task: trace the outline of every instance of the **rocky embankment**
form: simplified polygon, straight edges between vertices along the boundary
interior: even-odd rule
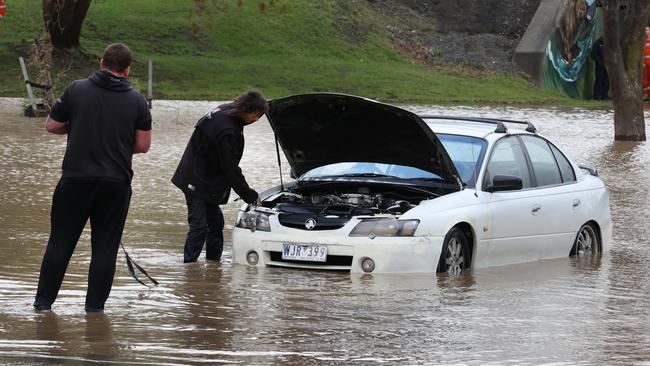
[[[384,28],[394,40],[411,48],[419,50],[419,57],[436,64],[441,63],[469,66],[499,72],[512,72],[516,71],[511,61],[513,53],[539,5],[541,0],[367,0],[370,5],[389,19]]]

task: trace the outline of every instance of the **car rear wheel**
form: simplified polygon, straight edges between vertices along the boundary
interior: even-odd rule
[[[579,231],[577,235],[570,255],[578,257],[585,257],[594,256],[600,253],[599,239],[596,230],[592,224],[588,223],[582,226]]]
[[[460,274],[469,267],[470,261],[468,240],[462,230],[455,226],[445,237],[441,254],[438,266],[438,272],[445,272],[449,275],[455,276]]]

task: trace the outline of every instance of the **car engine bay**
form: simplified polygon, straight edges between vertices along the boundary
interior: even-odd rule
[[[280,223],[284,226],[305,229],[306,220],[313,219],[317,225],[307,230],[324,230],[340,228],[355,216],[392,215],[398,217],[416,206],[423,200],[433,198],[439,195],[420,189],[411,187],[379,186],[364,186],[345,184],[339,185],[315,185],[289,189],[270,196],[263,201],[262,206],[277,212]]]

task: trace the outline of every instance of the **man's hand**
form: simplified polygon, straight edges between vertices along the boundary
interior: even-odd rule
[[[259,206],[260,206],[262,202],[259,196],[258,196],[256,201],[256,205]]]

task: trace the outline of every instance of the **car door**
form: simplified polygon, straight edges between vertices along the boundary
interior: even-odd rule
[[[580,208],[585,198],[581,196],[581,190],[576,183],[575,174],[571,165],[559,150],[543,138],[531,135],[520,136],[529,158],[538,198],[540,225],[538,232],[540,239],[540,258],[556,258],[568,255],[576,233],[583,222],[580,216]]]
[[[481,194],[486,206],[486,225],[482,229],[484,236],[483,248],[480,248],[481,252],[487,254],[476,258],[475,265],[479,267],[524,262],[538,259],[537,247],[539,243],[538,231],[542,223],[539,214],[539,207],[540,203],[538,193],[534,188],[531,172],[522,143],[517,136],[505,136],[496,142],[490,154],[483,177],[482,188],[490,186],[495,175],[503,175],[519,177],[522,181],[522,189],[505,191],[499,191],[490,193],[483,190]]]

